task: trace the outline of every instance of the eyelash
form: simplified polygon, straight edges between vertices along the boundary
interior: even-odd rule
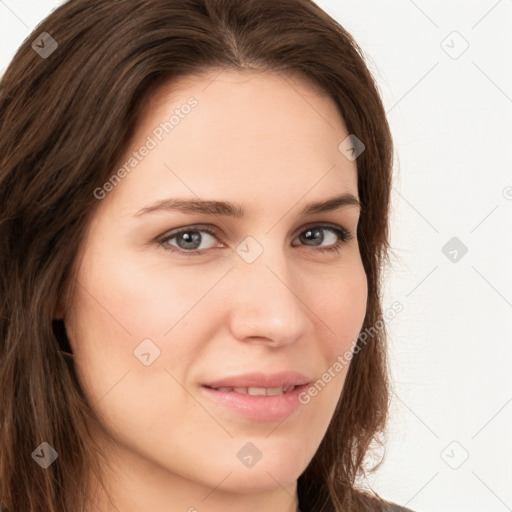
[[[217,232],[213,229],[201,226],[187,226],[165,235],[157,240],[158,244],[162,246],[166,250],[176,253],[181,253],[186,256],[191,256],[203,254],[209,249],[184,250],[168,244],[169,241],[175,238],[179,235],[186,232],[205,232],[216,238],[219,237]],[[339,238],[337,242],[333,245],[325,247],[320,247],[316,249],[321,252],[332,253],[339,253],[342,245],[352,239],[354,235],[348,230],[338,225],[318,224],[307,228],[303,231],[299,233],[299,236],[307,231],[316,229],[317,228],[328,230],[336,234]]]

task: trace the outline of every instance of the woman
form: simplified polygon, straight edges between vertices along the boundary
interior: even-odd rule
[[[392,142],[381,99],[352,36],[310,0],[71,0],[53,11],[21,46],[0,82],[0,152],[1,402],[0,504],[8,512],[128,511],[330,511],[403,510],[357,484],[367,468],[365,458],[385,427],[389,388],[380,289],[381,268],[387,258]]]

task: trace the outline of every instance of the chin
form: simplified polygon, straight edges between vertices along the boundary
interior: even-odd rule
[[[253,468],[249,470],[237,469],[223,482],[222,487],[224,491],[235,493],[251,493],[266,492],[289,486],[295,484],[302,471],[292,467],[288,472],[281,469],[277,469],[270,465],[259,469]]]

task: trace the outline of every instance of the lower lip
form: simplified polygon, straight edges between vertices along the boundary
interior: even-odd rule
[[[296,387],[291,391],[278,395],[252,395],[233,392],[235,391],[221,391],[201,385],[201,391],[203,395],[230,410],[249,419],[263,421],[274,421],[282,419],[288,416],[296,410],[302,405],[299,399],[299,395],[308,388],[308,384],[304,384]]]

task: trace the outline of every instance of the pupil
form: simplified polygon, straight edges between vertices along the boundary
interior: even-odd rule
[[[200,245],[200,235],[196,232],[186,232],[181,234],[181,238],[185,243],[185,247],[181,248],[192,249],[198,248],[196,247],[192,247],[188,246],[191,244],[194,245],[194,243],[197,243],[197,246]],[[192,233],[192,235],[189,234]]]
[[[304,238],[305,238],[310,241],[319,242],[314,245],[319,245],[323,240],[323,233],[321,229],[309,229],[311,230],[307,230],[304,234]],[[309,238],[312,234],[314,238]]]

